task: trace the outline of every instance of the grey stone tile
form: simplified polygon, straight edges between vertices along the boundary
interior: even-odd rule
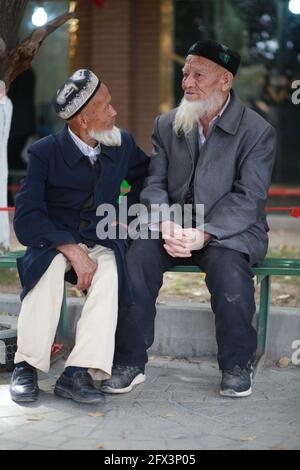
[[[91,439],[92,440],[86,439],[81,438],[83,439],[76,438],[78,439],[73,438],[75,439],[70,439],[63,444],[59,446],[59,449],[64,450],[97,450],[96,447],[98,443],[95,440]]]
[[[16,440],[12,440],[6,439],[1,438],[0,445],[0,450],[20,450],[24,448],[25,446],[26,445],[22,442],[16,442]]]
[[[264,369],[254,384],[254,394],[247,399],[233,400],[224,398],[219,395],[220,374],[215,365],[205,361],[192,363],[158,358],[151,362],[146,370],[147,382],[127,395],[107,396],[107,404],[99,406],[85,406],[54,396],[50,388],[64,366],[60,360],[55,364],[49,376],[41,376],[41,386],[44,388],[37,403],[25,405],[15,404],[10,400],[8,374],[0,388],[0,448],[17,449],[96,449],[98,445],[110,450],[121,449],[129,450],[142,449],[164,450],[173,449],[268,449],[277,448],[300,449],[299,368],[288,368],[280,370],[273,368]],[[104,413],[104,417],[91,417],[89,413],[99,411]],[[35,416],[41,419],[35,421],[28,420]]]

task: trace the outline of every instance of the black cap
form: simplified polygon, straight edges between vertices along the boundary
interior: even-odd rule
[[[191,46],[188,51],[187,55],[195,55],[204,57],[214,62],[230,71],[234,75],[236,74],[240,64],[241,58],[240,54],[232,50],[228,47],[220,43],[210,40],[199,40]]]

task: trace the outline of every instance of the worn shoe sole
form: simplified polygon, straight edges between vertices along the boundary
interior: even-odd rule
[[[223,396],[233,398],[240,398],[250,396],[252,393],[253,374],[253,372],[251,372],[250,377],[251,384],[248,390],[247,390],[240,392],[235,391],[237,390],[232,389],[220,390],[220,395]]]
[[[139,373],[133,380],[129,386],[124,388],[118,389],[108,386],[108,385],[101,387],[101,391],[105,393],[114,394],[122,394],[130,392],[136,386],[146,381],[146,375]]]
[[[36,396],[28,395],[14,395],[11,393],[10,395],[12,400],[19,403],[23,402],[25,403],[34,402],[38,400],[38,393]]]
[[[220,390],[220,395],[227,397],[235,398],[246,397],[251,395],[252,393],[252,387],[251,387],[247,390],[242,392],[238,392],[232,389],[222,390]]]
[[[73,395],[73,394],[58,386],[56,386],[54,390],[54,392],[57,396],[68,399],[71,399],[78,403],[89,404],[104,403],[105,401],[105,397],[93,398],[93,399],[77,397]]]

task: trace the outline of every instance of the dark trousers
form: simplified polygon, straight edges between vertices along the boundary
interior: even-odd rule
[[[120,310],[116,335],[116,346],[114,363],[122,365],[136,365],[144,368],[147,361],[147,350],[152,344],[154,340],[154,324],[156,312],[155,304],[163,279],[163,273],[173,266],[180,264],[197,264],[206,274],[206,284],[211,295],[211,306],[215,315],[216,335],[218,350],[218,361],[221,370],[230,369],[237,365],[243,368],[253,358],[257,344],[257,337],[256,332],[251,323],[255,310],[254,288],[253,275],[246,255],[237,251],[220,247],[208,246],[201,250],[193,252],[192,258],[172,258],[166,253],[161,240],[146,240],[138,239],[132,243],[127,255],[127,262],[135,299],[135,303],[127,309]]]

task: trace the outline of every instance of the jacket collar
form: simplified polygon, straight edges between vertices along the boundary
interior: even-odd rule
[[[104,155],[113,161],[114,161],[117,159],[117,155],[118,151],[122,148],[122,143],[120,147],[112,146],[106,146],[102,144],[101,145],[101,155]]]
[[[78,163],[84,156],[83,154],[72,139],[68,131],[68,127],[66,124],[63,129],[57,134],[58,141],[61,149],[62,155],[65,161],[69,167],[74,168]],[[117,147],[108,147],[101,144],[101,153],[98,158],[103,155],[114,161],[116,159]]]
[[[72,139],[68,131],[68,127],[66,124],[63,129],[59,132],[57,136],[59,144],[61,149],[62,155],[65,161],[69,167],[74,168],[77,164],[83,157],[83,154]]]
[[[216,126],[220,128],[229,134],[234,135],[237,133],[245,108],[245,107],[239,99],[234,90],[231,90],[231,99],[227,107],[222,115],[217,122]]]

